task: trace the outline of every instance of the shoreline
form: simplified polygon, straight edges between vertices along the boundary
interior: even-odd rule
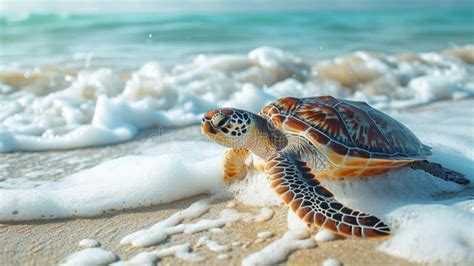
[[[285,206],[271,207],[275,214],[269,221],[260,223],[255,222],[251,224],[241,221],[223,227],[224,233],[215,233],[203,232],[189,235],[185,234],[174,235],[159,245],[143,248],[138,248],[120,245],[121,238],[137,230],[146,228],[176,212],[185,208],[190,204],[204,197],[192,197],[192,198],[154,207],[145,207],[139,210],[129,210],[113,214],[107,214],[92,218],[80,218],[31,222],[19,224],[0,224],[0,232],[4,240],[5,245],[0,254],[0,262],[4,265],[44,264],[57,264],[63,262],[66,257],[73,253],[82,249],[79,245],[79,241],[83,239],[94,239],[100,242],[103,249],[113,252],[121,260],[127,260],[140,252],[164,248],[178,244],[189,243],[194,247],[200,237],[208,236],[222,244],[230,246],[232,242],[251,243],[247,248],[232,246],[232,250],[228,254],[232,257],[224,263],[231,265],[239,265],[242,259],[280,238],[287,230],[287,211]],[[317,247],[305,250],[299,250],[290,255],[288,259],[284,264],[291,265],[313,264],[317,261],[321,263],[326,259],[333,258],[347,265],[381,265],[382,263],[390,265],[416,265],[405,260],[388,255],[377,250],[377,246],[384,240],[377,239],[338,239],[333,241],[319,243]],[[170,265],[187,265],[191,264],[222,265],[223,261],[216,258],[218,254],[204,247],[193,248],[195,252],[207,258],[200,263],[193,263],[171,257],[160,260],[159,264]],[[209,213],[203,214],[203,218],[215,217],[220,210],[226,207],[231,200],[227,199],[210,205]],[[258,232],[269,231],[276,235],[260,243],[255,243]],[[235,209],[241,212],[257,213],[260,208],[247,206],[238,203]]]

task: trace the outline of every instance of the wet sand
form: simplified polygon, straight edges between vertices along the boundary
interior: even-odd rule
[[[287,230],[287,209],[283,206],[271,208],[276,213],[270,221],[259,223],[255,222],[251,223],[240,221],[223,228],[224,232],[220,233],[203,232],[194,234],[180,234],[174,235],[161,244],[145,248],[139,248],[128,245],[120,245],[120,240],[125,236],[138,230],[147,228],[159,221],[165,219],[177,211],[187,207],[193,202],[206,196],[192,198],[169,204],[119,212],[103,215],[99,217],[26,222],[0,225],[0,234],[3,242],[0,251],[0,265],[49,265],[61,263],[69,255],[82,249],[78,244],[80,240],[87,238],[95,239],[101,243],[101,247],[116,254],[120,260],[127,260],[142,251],[150,251],[156,249],[160,249],[174,245],[188,243],[193,247],[201,236],[208,236],[222,244],[230,246],[232,242],[239,241],[244,244],[252,243],[247,247],[237,246],[227,253],[232,257],[226,261],[217,259],[218,252],[211,251],[206,247],[193,248],[193,251],[206,258],[203,262],[193,263],[171,257],[165,258],[157,263],[167,265],[187,265],[191,264],[212,265],[220,265],[224,264],[240,265],[241,260],[252,253],[260,250],[273,241],[281,237]],[[323,261],[329,258],[334,258],[346,265],[413,265],[408,262],[377,251],[377,246],[384,240],[348,239],[340,239],[332,241],[320,243],[313,249],[295,251],[287,260],[287,265],[321,265]],[[218,212],[226,206],[229,200],[222,200],[211,205],[210,211],[201,218],[209,218],[216,217]],[[276,235],[262,243],[253,243],[257,238],[257,233],[268,230]],[[248,207],[238,203],[235,209],[241,212],[258,213],[259,208]]]

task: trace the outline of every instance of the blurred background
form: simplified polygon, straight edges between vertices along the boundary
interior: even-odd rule
[[[474,35],[473,18],[473,0],[429,0],[407,1],[349,0],[323,1],[209,0],[139,0],[135,1],[117,0],[21,0],[2,0],[1,5],[1,61],[5,63],[60,62],[65,59],[72,60],[89,56],[96,57],[98,62],[110,65],[136,65],[151,59],[158,59],[162,61],[179,60],[201,53],[244,53],[261,46],[273,46],[306,58],[316,59],[332,57],[359,50],[388,53],[432,51],[470,43]]]

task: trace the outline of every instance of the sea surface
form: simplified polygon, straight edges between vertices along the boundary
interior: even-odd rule
[[[200,54],[241,54],[261,46],[269,46],[281,49],[307,59],[329,58],[361,50],[389,54],[408,52],[414,53],[432,51],[473,43],[474,37],[474,10],[435,11],[431,10],[413,11],[341,11],[258,13],[161,14],[117,14],[99,15],[77,14],[2,14],[0,21],[0,39],[2,47],[0,57],[2,64],[21,63],[27,65],[59,63],[63,65],[76,63],[83,64],[85,58],[93,58],[92,65],[131,67],[135,67],[149,60],[156,60],[173,64]]]

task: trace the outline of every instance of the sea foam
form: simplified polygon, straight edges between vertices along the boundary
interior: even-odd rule
[[[155,155],[146,155],[128,156],[108,161],[92,168],[67,177],[60,181],[52,183],[46,183],[32,189],[1,189],[0,194],[2,205],[0,212],[0,220],[4,221],[67,217],[96,215],[111,209],[122,209],[164,203],[204,193],[218,192],[222,187],[220,162],[223,149],[217,146],[209,146],[209,142],[194,142],[190,144],[195,148],[203,150],[199,153],[184,153],[184,149],[189,148],[189,143],[183,142],[163,144],[155,149]],[[170,151],[170,146],[174,147],[174,153]]]
[[[199,55],[192,61],[165,68],[158,62],[149,62],[134,72],[123,74],[109,68],[92,68],[76,71],[59,68],[3,69],[0,79],[4,93],[0,115],[0,152],[25,150],[30,151],[67,149],[108,144],[126,141],[134,137],[140,129],[152,127],[169,127],[196,124],[204,113],[210,109],[225,106],[235,107],[258,112],[263,105],[278,98],[287,96],[304,97],[327,95],[365,101],[378,108],[398,108],[429,103],[435,101],[465,98],[474,96],[473,67],[466,62],[466,51],[472,51],[474,46],[464,46],[441,53],[427,53],[416,55],[385,55],[362,52],[316,62],[307,62],[281,50],[270,47],[262,47],[240,55]]]

